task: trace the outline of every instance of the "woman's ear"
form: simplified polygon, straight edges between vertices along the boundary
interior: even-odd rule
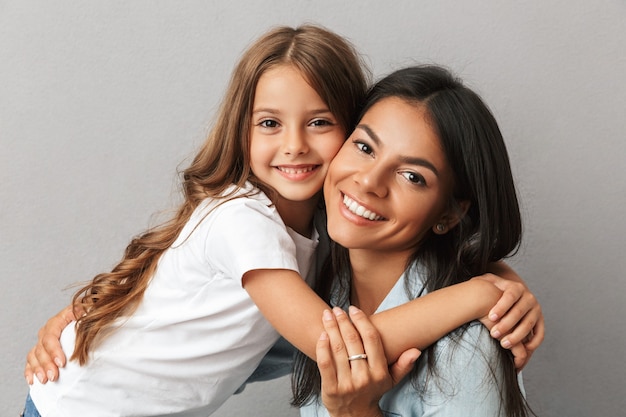
[[[471,204],[469,200],[463,200],[461,201],[457,201],[456,207],[449,209],[435,224],[432,229],[435,234],[441,235],[445,234],[456,226],[466,214]]]

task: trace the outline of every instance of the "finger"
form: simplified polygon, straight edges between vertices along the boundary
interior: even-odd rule
[[[541,307],[533,294],[529,292],[525,292],[522,297],[518,300],[502,318],[497,326],[503,335],[511,331],[524,316],[536,323],[542,314]]]
[[[387,372],[388,366],[380,334],[363,311],[354,306],[350,306],[349,311],[350,317],[354,326],[358,332],[358,337],[361,342],[363,352],[367,354],[368,363],[371,368],[380,368],[386,370]]]
[[[31,360],[36,362],[37,375],[40,372],[45,372],[46,380],[53,381],[57,380],[58,376],[58,368],[53,361],[52,357],[48,353],[39,342],[33,349],[33,354],[34,358]]]
[[[496,321],[510,313],[510,311],[520,300],[525,293],[525,288],[521,283],[508,281],[500,282],[494,283],[503,293],[501,297],[493,308],[489,312],[488,316],[492,321]]]
[[[534,329],[536,326],[537,320],[541,319],[540,309],[537,305],[537,308],[532,310],[522,318],[508,334],[500,340],[503,347],[508,348],[519,343],[532,339],[534,336]],[[503,331],[504,326],[499,323],[491,331],[492,335]]]
[[[544,339],[545,335],[545,323],[542,315],[539,320],[533,329],[532,335],[525,344],[528,350],[534,351],[540,346]]]
[[[361,336],[356,328],[354,324],[348,316],[342,309],[335,307],[333,310],[343,342],[346,348],[347,354],[349,356],[364,354],[365,350]],[[363,362],[363,360],[361,359],[356,361],[353,365],[357,362]]]
[[[66,361],[66,357],[63,351],[60,341],[61,334],[66,327],[75,320],[75,313],[72,306],[68,306],[62,310],[56,315],[50,319],[46,323],[39,333],[39,340],[50,356],[54,358],[55,364],[59,367],[65,366]]]
[[[32,385],[33,384],[34,372],[31,368],[28,363],[26,363],[24,371],[24,377],[28,385]]]
[[[400,382],[413,368],[414,364],[422,353],[416,348],[412,348],[402,353],[398,359],[389,369],[393,382],[394,386]]]
[[[325,310],[323,314],[323,323],[324,329],[329,338],[330,350],[334,364],[337,379],[340,381],[351,379],[351,373],[349,361],[347,359],[349,355],[340,331],[337,320],[337,315]]]
[[[524,344],[520,343],[519,344],[512,346],[510,349],[513,355],[516,369],[519,371],[525,366],[529,359],[528,352]]]
[[[60,342],[60,334],[52,333],[46,333],[41,336],[40,341],[42,352],[45,351],[46,355],[46,359],[50,360],[42,363],[47,369],[54,369],[55,373],[60,368],[64,367],[66,363],[66,357]]]
[[[318,369],[319,369],[323,387],[323,391],[331,395],[337,391],[337,375],[331,350],[329,335],[324,331],[318,340],[316,347],[316,356]]]
[[[42,367],[40,365],[36,358],[36,356],[34,352],[35,348],[34,348],[29,351],[27,358],[27,364],[26,366],[35,377],[43,384],[47,383],[47,378]],[[29,383],[33,384],[32,377]]]

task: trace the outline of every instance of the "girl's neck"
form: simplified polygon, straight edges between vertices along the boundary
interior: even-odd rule
[[[388,253],[374,252],[366,250],[350,250],[349,252],[352,271],[352,278],[350,303],[358,307],[368,315],[373,314],[391,290],[406,269],[406,264],[408,260],[408,254],[404,253]]]
[[[289,227],[301,235],[307,237],[311,237],[313,226],[313,217],[320,197],[318,197],[304,201],[293,201],[284,199],[279,197],[274,203],[285,225]]]

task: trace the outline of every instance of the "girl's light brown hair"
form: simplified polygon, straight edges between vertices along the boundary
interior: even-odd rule
[[[182,187],[184,199],[173,218],[133,239],[126,249],[122,260],[111,272],[99,274],[90,283],[79,290],[72,299],[77,311],[86,311],[76,322],[76,345],[71,359],[77,359],[81,365],[87,362],[91,348],[117,318],[132,314],[140,302],[154,272],[160,255],[172,245],[195,209],[206,198],[226,198],[225,191],[230,185],[243,186],[247,180],[267,191],[265,186],[255,179],[250,167],[249,139],[251,126],[251,116],[256,86],[261,75],[269,69],[279,65],[291,65],[298,69],[327,105],[347,134],[351,131],[366,91],[368,81],[361,60],[352,45],[341,37],[319,26],[305,25],[297,28],[281,27],[271,30],[251,45],[244,53],[234,71],[211,132],[190,166],[183,171]]]

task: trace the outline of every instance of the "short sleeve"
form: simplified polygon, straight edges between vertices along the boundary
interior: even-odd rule
[[[246,272],[259,269],[288,269],[298,272],[298,267],[296,255],[296,247],[276,209],[257,199],[242,197],[223,202],[210,214],[209,227],[205,249],[205,255],[211,264],[219,270],[239,281]]]

